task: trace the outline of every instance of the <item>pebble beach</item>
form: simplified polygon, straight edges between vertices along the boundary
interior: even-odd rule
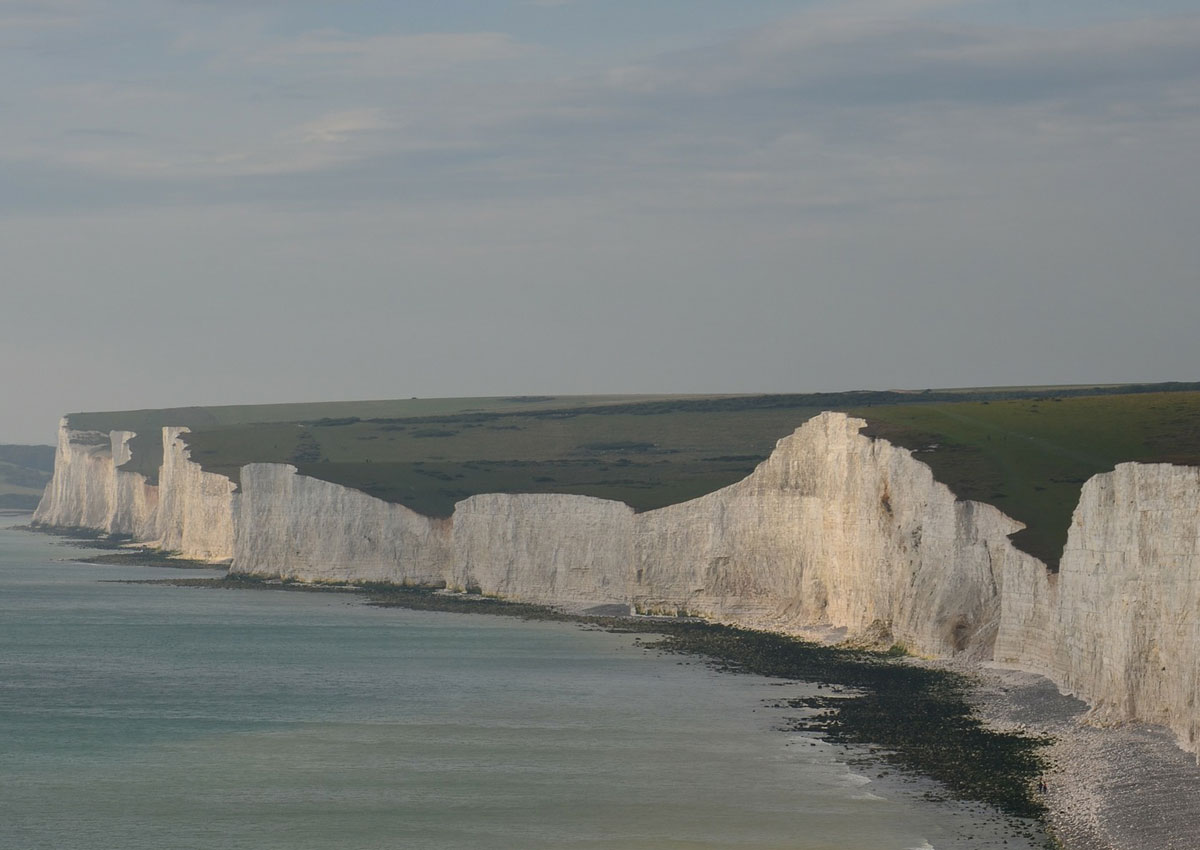
[[[1195,756],[1179,748],[1170,732],[1160,727],[1131,724],[1100,729],[1088,724],[1088,706],[1080,700],[1060,694],[1052,682],[1041,676],[1015,671],[991,668],[983,670],[973,700],[979,713],[994,727],[1053,737],[1054,743],[1046,750],[1050,766],[1045,776],[1048,826],[1065,850],[1188,850],[1200,846],[1200,769]]]

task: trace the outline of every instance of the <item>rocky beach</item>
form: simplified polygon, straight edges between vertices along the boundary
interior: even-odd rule
[[[1132,723],[1103,727],[1090,725],[1088,704],[1060,693],[1049,679],[1024,672],[990,667],[977,671],[978,685],[969,695],[981,717],[995,729],[1048,736],[1054,740],[1044,752],[1050,766],[1045,776],[1046,824],[1065,850],[1127,850],[1131,848],[1182,850],[1200,845],[1200,769],[1194,756],[1179,748],[1169,730],[1163,727]]]

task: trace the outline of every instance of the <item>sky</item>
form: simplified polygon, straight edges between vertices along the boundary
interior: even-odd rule
[[[422,0],[0,0],[0,442],[52,442],[58,417],[70,411],[289,401],[515,394],[775,392],[1200,379],[1200,10],[1194,0],[961,0]]]

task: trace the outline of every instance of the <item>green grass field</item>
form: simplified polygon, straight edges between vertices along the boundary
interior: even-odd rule
[[[386,400],[193,407],[107,412],[74,413],[68,416],[70,428],[80,431],[97,431],[128,430],[138,434],[130,443],[134,459],[124,467],[155,480],[161,461],[161,428],[167,425],[185,426],[197,432],[276,423],[307,422],[355,418],[364,420],[453,416],[465,413],[487,411],[534,411],[561,405],[562,399],[550,396],[525,396],[505,398],[470,398]],[[600,406],[620,402],[653,401],[661,396],[591,396],[571,398],[572,403],[581,406]]]
[[[293,463],[305,474],[350,486],[429,515],[449,516],[456,502],[470,495],[487,492],[533,492],[585,494],[624,501],[641,511],[697,497],[745,477],[773,448],[775,443],[820,410],[800,406],[764,410],[625,412],[615,407],[602,414],[587,406],[542,412],[493,412],[413,419],[284,423],[205,430],[187,438],[195,461],[235,478],[239,466],[254,460]]]
[[[139,431],[130,468],[154,476],[162,457],[158,429],[168,423],[193,428],[187,439],[194,461],[237,482],[240,466],[253,462],[292,463],[307,475],[351,487],[431,516],[449,516],[456,502],[476,493],[499,492],[582,494],[623,501],[640,511],[686,501],[740,480],[769,455],[776,442],[822,410],[842,410],[869,420],[868,433],[914,450],[957,495],[994,504],[1029,527],[1013,537],[1019,547],[1056,565],[1083,480],[1128,459],[1200,464],[1200,384],[975,389],[775,395],[538,397],[411,400],[227,407],[71,415],[69,424],[78,429]]]
[[[862,408],[849,411],[871,422],[865,433],[910,448],[957,496],[993,504],[1028,527],[1011,538],[1018,547],[1055,566],[1066,541],[1067,529],[1084,480],[1126,461],[1157,462],[1200,465],[1200,391],[1068,398],[1051,394],[1018,401],[966,402]]]

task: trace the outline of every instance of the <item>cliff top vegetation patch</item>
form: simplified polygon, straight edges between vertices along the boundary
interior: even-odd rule
[[[197,432],[226,428],[234,435],[242,428],[274,423],[310,423],[330,427],[362,421],[384,421],[396,418],[419,420],[486,411],[533,411],[563,404],[563,399],[553,396],[518,396],[498,398],[418,398],[383,400],[208,406],[104,412],[85,412],[68,414],[67,421],[72,430],[108,432],[114,430],[128,430],[136,434],[130,445],[133,457],[123,468],[142,473],[154,481],[162,461],[161,428],[165,426],[183,426]],[[597,406],[633,400],[655,400],[657,396],[599,396],[569,397],[566,402],[575,407]],[[265,456],[253,460],[266,461]]]
[[[1200,465],[1200,391],[1097,395],[1073,398],[1052,392],[1019,400],[946,402],[852,409],[847,411],[869,420],[865,433],[911,449],[958,497],[992,504],[1027,526],[1012,536],[1014,545],[1056,567],[1064,546],[1072,514],[1084,482],[1093,475],[1111,470],[1119,463],[1133,461]]]
[[[777,408],[686,410],[692,400],[676,400],[683,410],[666,403],[638,401],[615,405],[526,410],[478,410],[454,415],[329,422],[277,423],[198,430],[186,438],[194,461],[236,480],[240,466],[255,460],[295,464],[304,474],[349,486],[428,515],[449,517],[456,502],[475,494],[491,492],[560,493],[593,496],[623,501],[641,511],[692,499],[745,477],[771,452],[777,440],[820,411],[818,407],[796,404]]]

